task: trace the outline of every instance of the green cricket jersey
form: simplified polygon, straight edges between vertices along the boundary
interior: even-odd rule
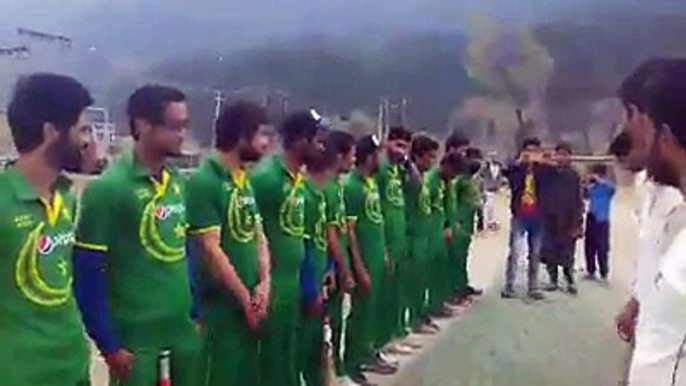
[[[446,222],[446,214],[444,205],[446,185],[440,176],[439,168],[433,168],[425,175],[431,209],[430,220],[430,225],[432,230],[432,234],[435,232],[440,232],[441,236]]]
[[[327,218],[326,215],[326,202],[323,190],[317,187],[309,178],[305,183],[305,237],[311,247],[312,258],[312,262],[315,273],[316,283],[323,283],[323,278],[325,274],[328,263],[328,256],[327,251],[328,245],[326,235]]]
[[[115,328],[125,347],[163,347],[172,343],[177,335],[187,335],[188,328],[192,328],[191,313],[191,298],[188,269],[185,251],[186,231],[185,180],[173,169],[165,168],[159,180],[152,177],[148,171],[134,159],[133,154],[126,154],[109,168],[102,176],[88,185],[84,191],[81,200],[81,211],[77,234],[77,243],[80,247],[107,252],[108,261],[109,301]]]
[[[376,177],[381,198],[381,203],[385,224],[385,233],[388,250],[390,257],[395,260],[404,256],[407,252],[407,230],[405,201],[401,167],[397,164],[393,164],[385,156],[382,161],[380,170]]]
[[[454,229],[457,219],[457,204],[456,187],[456,183],[457,179],[454,179],[447,183],[446,186],[444,198],[444,203],[446,223],[446,227]]]
[[[70,182],[61,176],[56,183],[53,202],[49,203],[39,197],[38,193],[23,175],[13,166],[0,173],[0,257],[0,341],[0,361],[5,367],[0,373],[0,385],[28,386],[39,385],[74,386],[87,379],[89,359],[88,348],[78,309],[72,293],[72,252],[74,237],[75,198],[69,191]]]
[[[427,173],[423,173],[421,185],[413,184],[407,184],[406,190],[406,208],[409,234],[413,237],[422,237],[426,235],[431,215],[431,201],[428,182]]]
[[[469,235],[473,234],[474,228],[474,221],[475,211],[478,205],[479,195],[478,188],[474,179],[470,176],[458,176],[455,182],[455,187],[457,202],[457,217],[461,225],[460,230],[466,234]]]
[[[349,269],[350,263],[348,255],[349,242],[347,220],[344,196],[344,192],[343,177],[339,177],[328,183],[324,191],[326,203],[328,226],[335,225],[338,229],[338,235],[339,243],[344,254],[346,264]]]
[[[381,209],[380,196],[375,178],[363,176],[355,169],[345,179],[345,201],[348,218],[355,223],[355,232],[358,242],[361,256],[373,280],[380,279],[379,275],[384,272],[385,264],[385,245],[384,222],[383,214]]]
[[[259,264],[256,232],[258,223],[260,221],[252,188],[245,171],[231,171],[222,164],[217,155],[213,155],[204,161],[198,170],[192,175],[187,184],[186,202],[190,235],[198,235],[215,230],[219,231],[221,236],[221,247],[228,257],[237,274],[245,286],[250,290],[259,285]],[[240,307],[234,296],[213,278],[205,268],[203,272],[203,297],[207,302]]]
[[[256,167],[250,178],[254,191],[259,211],[263,220],[264,230],[268,240],[272,259],[272,286],[274,295],[272,305],[278,307],[283,304],[289,307],[296,303],[300,294],[299,273],[300,266],[304,256],[304,235],[305,231],[304,208],[304,182],[302,174],[293,174],[287,169],[283,155],[279,154],[266,159]]]

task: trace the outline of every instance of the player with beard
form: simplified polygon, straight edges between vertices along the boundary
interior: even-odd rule
[[[15,148],[19,155],[17,161],[0,172],[0,206],[4,209],[0,221],[0,264],[2,275],[0,310],[2,317],[0,323],[0,361],[7,367],[0,374],[0,385],[48,385],[67,386],[88,385],[89,352],[78,310],[72,294],[72,249],[74,237],[74,219],[76,215],[76,200],[69,190],[71,183],[61,172],[78,169],[80,150],[90,141],[90,127],[86,121],[84,111],[93,101],[88,91],[74,79],[50,74],[36,74],[20,80],[17,84],[8,109],[8,119]]]
[[[385,232],[387,247],[392,266],[384,280],[384,288],[380,305],[382,309],[377,347],[382,347],[393,339],[405,337],[409,326],[404,317],[405,305],[403,290],[411,281],[411,272],[409,265],[409,251],[407,245],[407,229],[404,192],[404,187],[409,167],[409,149],[412,138],[412,132],[402,127],[391,127],[384,144],[385,151],[381,161],[380,170],[376,177],[381,197],[381,203],[385,221]],[[389,347],[391,353],[409,353],[409,348],[399,345]]]
[[[259,380],[258,331],[260,321],[265,318],[268,307],[270,287],[270,258],[252,188],[247,178],[248,164],[258,161],[269,147],[269,124],[266,113],[260,106],[241,101],[224,109],[215,123],[216,153],[207,158],[188,182],[186,199],[188,212],[189,232],[198,241],[204,262],[202,294],[203,322],[207,330],[206,340],[207,386],[230,386],[257,385]]]
[[[344,198],[343,176],[351,170],[354,163],[355,155],[355,138],[347,132],[333,130],[327,133],[324,143],[324,147],[335,152],[337,156],[335,168],[335,177],[329,182],[324,191],[326,203],[327,230],[327,243],[329,254],[335,265],[336,275],[336,287],[329,295],[329,299],[327,303],[327,312],[330,321],[333,358],[336,375],[340,377],[345,377],[342,352],[343,344],[342,340],[344,324],[343,301],[345,294],[352,292],[355,282],[350,265],[349,252],[350,248]]]
[[[686,367],[683,363],[686,338],[686,239],[685,221],[686,209],[683,202],[672,208],[659,232],[652,233],[652,243],[669,246],[665,252],[661,251],[650,281],[644,283],[635,333],[636,344],[630,369],[629,386],[670,385],[681,386],[686,385]],[[668,70],[654,75],[647,88],[647,113],[656,132],[648,165],[648,175],[659,176],[670,186],[678,187],[683,195],[686,191],[686,122],[683,115],[686,110],[686,61],[681,60]]]
[[[632,296],[617,317],[617,330],[621,338],[633,345],[635,324],[639,314],[640,303],[648,294],[656,273],[663,250],[654,241],[665,227],[666,219],[672,209],[683,202],[683,197],[677,189],[670,185],[669,176],[663,175],[660,167],[646,172],[650,151],[653,147],[657,129],[648,113],[649,89],[655,78],[670,72],[681,61],[673,59],[653,59],[642,64],[622,82],[618,94],[625,108],[625,130],[612,142],[611,151],[618,159],[622,166],[637,174],[635,190],[639,193],[635,210],[638,220],[638,251],[635,277]]]
[[[431,215],[431,204],[428,186],[428,181],[425,175],[434,165],[440,145],[436,140],[424,134],[417,134],[412,138],[411,151],[411,159],[421,175],[422,184],[408,184],[406,188],[406,197],[408,232],[413,285],[408,290],[411,301],[410,309],[411,321],[416,332],[427,334],[438,332],[438,326],[430,319],[425,295],[430,278],[427,273],[430,256],[429,239],[429,227]]]
[[[268,318],[263,321],[263,330],[261,346],[261,377],[260,384],[266,386],[297,386],[299,382],[296,362],[297,330],[299,323],[301,299],[299,271],[305,252],[304,238],[305,234],[305,198],[303,168],[317,151],[317,138],[320,128],[319,121],[308,112],[297,112],[289,115],[279,127],[284,151],[267,159],[256,167],[250,178],[268,242],[273,269],[271,273],[272,293]]]
[[[170,370],[174,385],[197,385],[202,376],[199,365],[201,344],[191,316],[192,302],[185,248],[186,240],[185,178],[166,163],[169,158],[181,155],[181,147],[190,123],[185,95],[174,88],[148,85],[138,89],[129,97],[127,109],[134,144],[132,152],[123,155],[99,178],[88,185],[82,195],[80,220],[77,229],[75,287],[86,329],[97,345],[110,369],[111,383],[119,385],[149,385],[158,383],[158,370],[161,354],[170,350]]]

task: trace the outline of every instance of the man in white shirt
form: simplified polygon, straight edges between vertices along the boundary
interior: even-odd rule
[[[640,310],[635,328],[635,345],[629,377],[629,386],[639,386],[686,385],[686,364],[682,364],[686,342],[686,255],[685,204],[682,202],[667,209],[671,202],[665,191],[666,187],[655,184],[647,202],[648,218],[641,218],[641,244],[646,244],[648,252],[662,255],[656,261],[650,262],[639,256],[639,261],[635,292]],[[682,193],[686,191],[686,106],[686,60],[672,61],[669,68],[653,76],[648,87],[650,97],[646,99],[646,110],[656,132],[648,165],[648,174],[665,185],[678,187]],[[662,223],[656,218],[656,213],[662,217]]]
[[[625,131],[612,143],[611,150],[617,157],[620,163],[630,170],[637,173],[636,186],[638,206],[636,211],[639,225],[639,253],[637,259],[637,269],[633,295],[617,318],[617,328],[622,339],[631,342],[636,319],[638,315],[640,299],[643,292],[645,277],[650,277],[655,268],[660,254],[654,242],[664,223],[665,217],[674,206],[684,200],[676,189],[655,181],[652,175],[649,179],[646,169],[656,130],[647,112],[648,88],[653,78],[673,66],[674,61],[667,59],[655,59],[642,64],[633,74],[626,78],[619,90],[619,95],[625,107],[626,118]]]
[[[673,67],[677,61],[669,59],[655,59],[644,63],[621,84],[619,96],[625,107],[625,131],[617,137],[611,146],[611,151],[624,167],[637,174],[635,184],[637,196],[636,214],[639,228],[639,248],[632,296],[617,317],[617,330],[620,337],[631,344],[627,365],[631,360],[630,355],[633,350],[634,332],[641,302],[645,297],[646,290],[659,265],[659,259],[664,251],[664,245],[659,246],[656,240],[662,231],[670,211],[684,200],[678,189],[669,185],[669,176],[662,175],[661,168],[654,168],[648,173],[646,169],[656,133],[656,129],[648,113],[649,87],[653,79]]]

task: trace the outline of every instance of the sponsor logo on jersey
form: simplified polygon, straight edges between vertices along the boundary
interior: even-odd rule
[[[73,244],[75,240],[75,236],[73,232],[65,232],[55,235],[41,235],[38,241],[38,250],[41,255],[47,255],[53,252],[56,248],[69,246]]]
[[[155,209],[155,215],[157,219],[163,221],[167,219],[173,215],[183,215],[185,212],[185,204],[171,204],[169,205],[158,205]]]

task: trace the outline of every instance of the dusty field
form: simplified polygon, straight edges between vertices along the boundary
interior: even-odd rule
[[[613,212],[611,271],[611,283],[608,288],[592,282],[580,281],[580,294],[575,298],[559,292],[540,303],[528,304],[521,300],[503,300],[498,296],[504,273],[503,268],[507,242],[507,229],[479,240],[474,245],[471,267],[473,282],[487,289],[486,295],[463,316],[445,324],[442,334],[431,341],[426,349],[414,358],[406,359],[399,374],[393,378],[379,379],[384,386],[616,386],[620,378],[627,347],[616,338],[613,317],[626,299],[631,279],[636,243],[634,223],[629,213],[630,192],[623,192],[616,201]],[[583,256],[578,248],[577,269],[583,271]],[[506,218],[504,200],[500,207],[501,217]],[[520,269],[519,280],[523,287],[525,273]],[[542,282],[546,283],[547,275],[542,273]]]
[[[629,214],[629,197],[626,193],[619,196],[613,211],[611,284],[607,288],[595,283],[580,281],[580,295],[574,298],[560,292],[537,304],[528,304],[522,300],[502,300],[499,296],[507,243],[507,229],[478,239],[473,246],[471,265],[472,280],[477,286],[487,289],[486,295],[462,316],[444,323],[442,334],[432,339],[424,340],[426,348],[414,357],[403,359],[401,370],[395,377],[376,379],[384,386],[616,386],[621,372],[626,347],[616,339],[613,322],[614,315],[626,297],[631,276],[636,245],[634,224]],[[101,360],[94,355],[93,385],[106,385],[106,372]],[[504,225],[508,223],[504,197],[498,207]],[[583,270],[583,256],[579,253],[576,260],[579,270]],[[520,269],[520,282],[524,282],[524,270]],[[547,279],[543,273],[542,283]]]

